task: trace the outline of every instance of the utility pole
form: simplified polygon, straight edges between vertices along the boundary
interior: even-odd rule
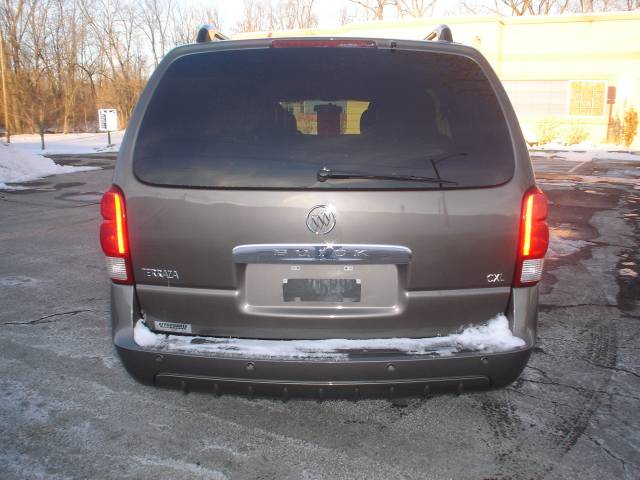
[[[7,143],[10,143],[10,136],[8,114],[8,100],[5,73],[4,48],[4,40],[2,35],[0,32],[0,72],[3,95],[4,122],[5,126]]]

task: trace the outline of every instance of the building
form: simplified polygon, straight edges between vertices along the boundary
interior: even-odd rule
[[[347,25],[339,28],[239,34],[233,38],[303,35],[324,36],[347,36],[413,39],[423,39],[437,24],[445,23],[451,27],[455,41],[470,45],[480,50],[488,59],[501,79],[512,101],[526,137],[530,140],[546,140],[560,137],[571,144],[584,139],[600,144],[613,137],[621,129],[625,111],[632,107],[640,112],[640,11],[593,14],[510,17],[486,16],[430,18],[410,20],[371,22]],[[640,132],[636,136],[631,147],[640,148]]]

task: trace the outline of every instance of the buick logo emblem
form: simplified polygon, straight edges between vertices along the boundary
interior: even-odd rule
[[[336,222],[335,209],[333,206],[319,205],[311,209],[311,210],[307,216],[306,223],[308,229],[313,233],[317,235],[323,235],[330,232],[334,229]]]

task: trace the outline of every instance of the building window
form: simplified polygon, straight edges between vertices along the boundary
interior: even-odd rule
[[[605,90],[606,92],[605,82],[595,81],[570,81],[569,104],[569,116],[600,116],[604,114],[605,98]]]
[[[567,81],[561,81],[534,80],[520,81],[514,81],[504,80],[503,84],[508,94],[516,112],[522,122],[533,117],[540,118],[565,116],[567,109]]]

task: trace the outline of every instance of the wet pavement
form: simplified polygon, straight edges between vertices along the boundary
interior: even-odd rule
[[[390,479],[640,479],[640,221],[640,163],[602,160],[581,163],[533,158],[537,176],[550,201],[551,247],[542,284],[538,346],[521,378],[506,389],[472,394],[434,396],[428,399],[338,401],[270,400],[180,392],[140,386],[122,368],[110,342],[108,284],[97,240],[99,197],[110,181],[113,156],[57,157],[59,163],[101,166],[103,170],[52,177],[27,184],[24,190],[0,194],[0,478],[133,478]]]

